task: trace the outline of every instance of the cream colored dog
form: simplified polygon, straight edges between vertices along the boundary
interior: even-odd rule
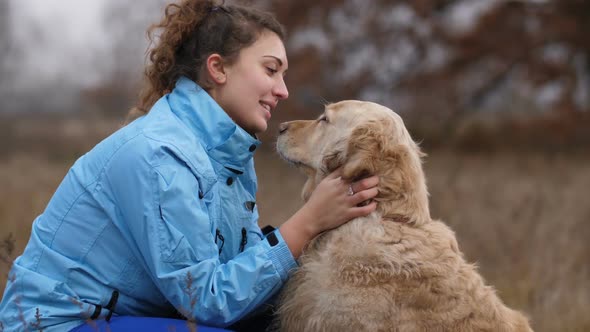
[[[317,184],[330,172],[341,167],[343,179],[353,180],[374,174],[380,177],[377,211],[366,217],[358,218],[313,240],[300,259],[300,268],[294,272],[281,294],[276,327],[281,331],[456,331],[532,331],[526,317],[504,305],[491,287],[486,285],[474,266],[465,261],[456,241],[453,231],[442,222],[430,218],[427,189],[421,163],[422,154],[406,129],[401,118],[391,110],[375,103],[356,101],[343,101],[327,106],[324,114],[315,121],[294,121],[281,124],[277,148],[282,157],[305,172],[308,178],[303,190],[303,198],[307,199]]]

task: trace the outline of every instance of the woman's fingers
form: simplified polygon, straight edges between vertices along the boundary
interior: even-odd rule
[[[378,185],[379,181],[379,177],[377,176],[371,176],[373,177],[366,178],[353,183],[350,185],[353,193],[357,194],[356,193],[364,191],[364,190],[372,188]]]
[[[347,197],[345,199],[351,205],[347,205],[353,208],[355,216],[365,215],[373,211],[376,204],[370,204],[372,199],[378,195],[378,190],[377,186],[379,182],[379,176],[373,176],[351,183],[347,182],[341,178],[341,170],[337,169],[327,176],[318,187],[330,186],[337,191],[333,193],[340,196],[344,192]],[[329,190],[323,192],[327,194]],[[357,209],[361,207],[363,209]]]
[[[351,201],[352,205],[356,206],[364,202],[368,201],[377,196],[378,192],[378,191],[377,187],[371,187],[373,188],[368,189],[358,192],[351,196]]]
[[[359,217],[365,216],[376,210],[377,204],[377,203],[373,201],[368,204],[363,206],[359,206],[355,207],[350,210],[350,218],[353,219]]]
[[[377,176],[373,176],[358,181],[351,184],[348,189],[348,195],[351,196],[351,202],[353,206],[362,205],[366,206],[369,201],[373,198],[377,196],[378,192],[377,186],[379,182],[379,178]]]

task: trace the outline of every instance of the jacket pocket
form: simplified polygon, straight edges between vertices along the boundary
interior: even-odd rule
[[[216,256],[216,248],[207,241],[189,241],[184,234],[171,224],[161,217],[158,221],[157,236],[159,242],[158,245],[160,252],[160,257],[162,261],[167,263],[186,264],[190,265],[210,258]],[[208,231],[204,229],[203,231]]]
[[[160,253],[160,257],[163,261],[167,262],[171,262],[175,260],[175,254],[177,254],[179,250],[182,250],[182,243],[186,242],[184,234],[175,229],[173,226],[168,224],[165,220],[161,218],[158,222],[158,226],[157,228],[159,244]]]

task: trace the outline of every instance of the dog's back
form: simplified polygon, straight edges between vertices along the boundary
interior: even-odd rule
[[[314,240],[301,259],[301,268],[294,273],[283,290],[279,309],[278,322],[280,331],[497,331],[531,331],[526,318],[521,314],[506,307],[496,295],[492,287],[486,286],[474,266],[465,262],[459,249],[453,232],[442,222],[434,221],[418,226],[383,219],[376,213],[368,217],[355,220]]]

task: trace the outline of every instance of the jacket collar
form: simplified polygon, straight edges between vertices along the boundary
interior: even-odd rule
[[[200,141],[206,150],[209,157],[226,167],[243,172],[246,165],[252,158],[254,150],[261,144],[259,140],[248,133],[236,124],[208,93],[198,85],[186,77],[182,77],[177,81],[175,89],[166,97],[172,111],[191,131]]]

